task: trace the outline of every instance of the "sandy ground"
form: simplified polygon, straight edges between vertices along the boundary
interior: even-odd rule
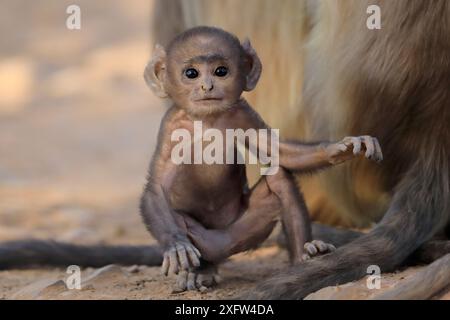
[[[49,238],[79,243],[145,244],[154,242],[141,222],[138,211],[138,202],[149,160],[153,150],[160,119],[166,107],[147,90],[142,77],[142,71],[150,55],[149,18],[152,1],[77,1],[82,11],[82,28],[78,31],[70,31],[65,27],[66,9],[70,1],[0,1],[0,241],[33,237],[43,239]],[[171,294],[172,279],[161,276],[157,267],[128,267],[108,266],[104,268],[82,270],[82,290],[68,290],[64,282],[69,275],[62,269],[38,270],[13,270],[0,272],[0,299],[207,299],[230,298],[287,266],[287,255],[275,246],[269,245],[250,253],[237,255],[223,265],[221,272],[224,282],[216,289],[205,293],[193,292]],[[421,268],[413,268],[399,273],[386,275],[383,288],[389,287],[417,272]],[[353,298],[367,298],[375,293],[368,291],[363,280],[350,285]],[[309,298],[339,298],[340,287],[332,287],[320,292]],[[439,298],[449,298],[444,292]]]

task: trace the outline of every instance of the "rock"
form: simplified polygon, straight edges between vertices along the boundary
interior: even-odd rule
[[[135,265],[128,267],[126,270],[127,272],[132,273],[139,273],[141,271],[139,267],[140,266]]]
[[[118,278],[124,278],[128,276],[123,270],[122,268],[116,265],[109,265],[98,269],[97,269],[87,277],[82,279],[81,284],[82,288],[88,285],[95,284],[96,288],[101,284],[109,284],[113,282],[118,280]]]
[[[67,290],[64,280],[47,279],[43,279],[32,283],[28,285],[21,289],[11,296],[12,299],[20,299],[24,300],[39,299],[45,299],[52,295],[58,294]]]
[[[338,286],[333,286],[324,288],[313,293],[308,295],[304,300],[353,300],[366,299],[370,293],[366,286],[361,284],[357,282],[353,282]]]
[[[385,273],[381,274],[380,283],[380,289],[369,289],[367,285],[368,277],[365,277],[357,281],[337,286],[332,286],[324,288],[308,295],[304,300],[357,300],[372,299],[390,290],[397,285],[406,281],[424,268],[422,267],[412,267],[404,270],[397,271],[393,273]]]

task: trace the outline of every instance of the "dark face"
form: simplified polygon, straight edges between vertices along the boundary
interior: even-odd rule
[[[168,82],[167,89],[169,95],[177,105],[186,109],[190,114],[200,116],[222,111],[232,107],[239,99],[243,90],[245,79],[240,66],[241,49],[235,45],[227,43],[222,38],[206,37],[197,37],[186,41],[175,48],[168,54]]]

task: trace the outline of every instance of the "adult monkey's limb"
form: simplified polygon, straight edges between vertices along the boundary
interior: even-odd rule
[[[162,252],[162,248],[156,245],[151,246],[147,245],[136,246],[122,245],[115,246],[103,245],[77,245],[48,240],[19,240],[0,243],[0,270],[36,267],[66,267],[73,264],[77,264],[81,267],[100,267],[111,264],[130,265],[160,266],[163,259]],[[313,238],[336,244],[337,247],[349,242],[361,235],[356,232],[313,224]],[[450,253],[450,241],[439,241],[431,240],[420,247],[414,254],[414,261],[425,262],[431,262],[449,253]]]
[[[450,240],[438,239],[432,239],[423,244],[405,261],[404,265],[409,266],[413,265],[431,263],[450,253]],[[332,227],[318,223],[312,223],[312,235],[314,239],[318,239],[335,245],[335,247],[340,247],[351,242],[364,235],[365,233],[353,230]],[[287,245],[284,233],[280,233],[277,239],[277,244],[281,247],[286,249]]]
[[[448,197],[449,183],[448,171],[445,162],[435,162],[433,166],[421,164],[418,160],[416,165],[412,166],[397,187],[397,191],[386,214],[379,224],[369,233],[327,255],[307,262],[298,267],[293,267],[286,272],[270,279],[260,284],[244,297],[254,299],[302,299],[308,294],[327,286],[340,284],[355,280],[367,275],[367,266],[372,265],[378,265],[383,273],[392,271],[403,263],[406,258],[447,224],[450,206]],[[427,172],[418,169],[424,167],[430,168]]]

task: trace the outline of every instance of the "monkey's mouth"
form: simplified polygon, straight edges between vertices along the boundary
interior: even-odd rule
[[[209,98],[204,98],[196,100],[198,102],[215,102],[223,100],[220,98],[207,97]]]

